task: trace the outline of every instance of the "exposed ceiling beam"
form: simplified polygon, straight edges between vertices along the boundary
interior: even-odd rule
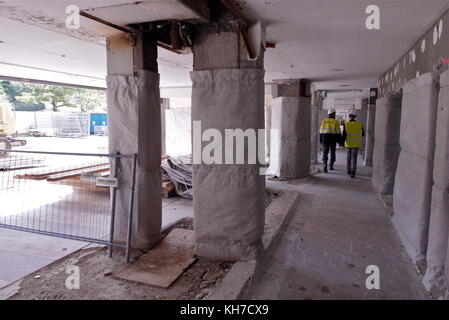
[[[107,88],[90,86],[85,85],[81,85],[66,83],[56,82],[43,80],[39,80],[26,78],[15,77],[0,75],[0,80],[14,81],[18,82],[39,83],[37,84],[51,85],[58,86],[71,87],[84,89],[97,90],[103,91]]]

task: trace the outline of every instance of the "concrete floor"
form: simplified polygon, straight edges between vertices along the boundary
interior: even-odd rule
[[[263,271],[261,280],[249,296],[254,299],[428,299],[419,278],[398,239],[392,225],[377,196],[372,190],[370,178],[371,168],[360,167],[357,179],[350,179],[346,174],[344,150],[339,150],[336,170],[326,174],[320,173],[306,181],[274,182],[268,183],[281,188],[298,191],[304,196],[274,251],[272,259]],[[368,290],[364,284],[368,276],[365,272],[368,265],[377,265],[380,270],[380,290]]]
[[[81,248],[89,245],[89,243],[52,237],[0,228],[0,289],[47,265],[68,255]],[[193,217],[193,204],[191,200],[177,197],[171,198],[163,198],[163,209],[162,230],[164,230],[183,218],[188,217]]]

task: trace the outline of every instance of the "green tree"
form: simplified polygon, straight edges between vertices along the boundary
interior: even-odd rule
[[[81,89],[77,89],[76,94],[72,98],[71,103],[75,106],[80,108],[81,112],[87,112],[96,110],[100,109],[106,112],[106,91],[101,90]]]
[[[18,83],[12,83],[9,81],[4,80],[0,82],[0,85],[4,94],[8,97],[9,102],[13,104],[18,101],[16,98],[21,95],[24,90],[24,84],[22,83],[16,82]]]
[[[76,92],[75,88],[59,86],[48,85],[44,85],[28,84],[28,88],[21,93],[23,94],[16,99],[20,101],[31,104],[46,102],[50,103],[52,107],[52,111],[57,112],[59,108],[64,106],[69,107],[74,107],[71,102],[71,98]]]
[[[99,109],[106,110],[106,92],[101,90],[94,90],[60,86],[31,83],[20,82],[0,81],[0,87],[7,96],[9,101],[13,104],[16,110],[31,111],[44,110],[43,102],[48,102],[51,106],[52,111],[57,112],[60,107],[78,107],[82,113]]]

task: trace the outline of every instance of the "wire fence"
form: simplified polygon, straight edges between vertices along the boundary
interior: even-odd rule
[[[111,256],[113,247],[125,247],[127,251],[127,262],[129,258],[130,240],[125,245],[114,243],[114,231],[116,193],[121,191],[117,186],[117,182],[120,175],[120,159],[136,157],[133,155],[107,154],[90,154],[1,150],[5,156],[0,157],[0,228],[5,228],[107,245]],[[133,193],[130,194],[130,206],[133,201]],[[127,238],[131,238],[131,227]],[[127,214],[131,219],[132,210]]]

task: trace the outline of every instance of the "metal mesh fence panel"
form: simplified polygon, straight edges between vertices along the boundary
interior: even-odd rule
[[[111,246],[122,246],[113,244],[113,221],[115,213],[115,193],[118,189],[113,185],[120,175],[120,159],[133,156],[99,154],[95,155],[84,154],[45,152],[10,151],[0,158],[0,227],[84,241],[99,243]]]

